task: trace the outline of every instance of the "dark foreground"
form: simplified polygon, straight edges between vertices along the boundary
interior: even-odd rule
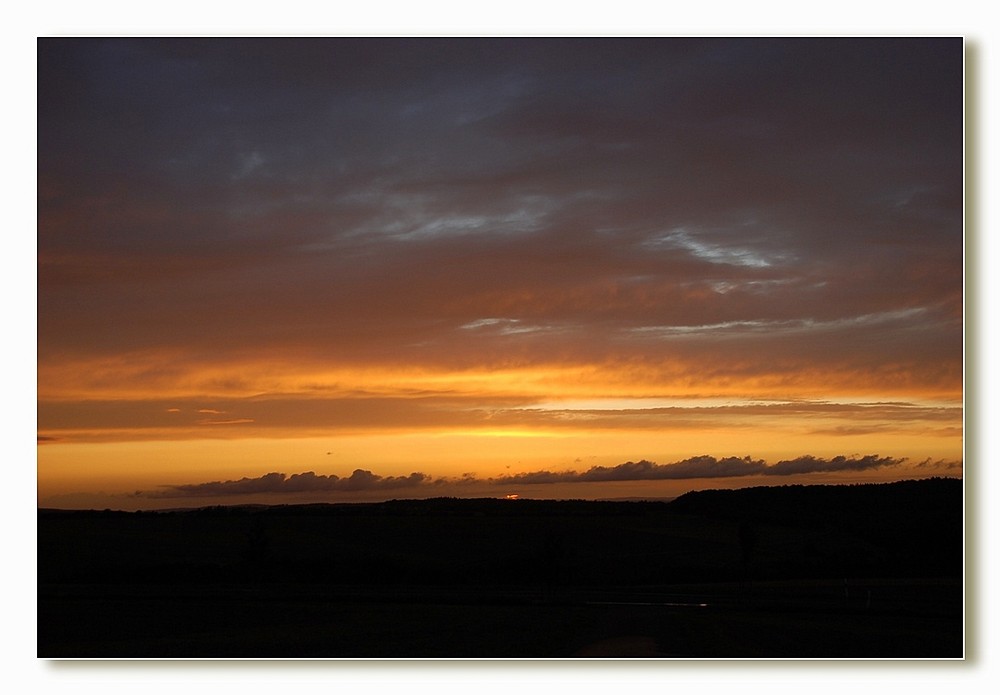
[[[443,499],[375,504],[213,508],[181,512],[39,512],[38,656],[50,658],[557,658],[590,657],[734,658],[960,658],[964,656],[962,482],[938,479],[889,485],[785,487],[691,493],[669,503]]]

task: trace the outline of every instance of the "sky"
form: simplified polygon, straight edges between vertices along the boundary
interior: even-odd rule
[[[37,433],[38,504],[42,507],[148,509],[222,504],[351,501],[450,495],[582,498],[670,497],[691,489],[756,485],[871,482],[963,473],[963,42],[962,38],[277,39],[42,39],[38,40]]]

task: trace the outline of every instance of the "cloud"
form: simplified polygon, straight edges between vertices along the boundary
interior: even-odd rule
[[[624,463],[613,467],[595,466],[581,473],[573,471],[556,473],[543,471],[503,476],[495,481],[499,484],[525,484],[622,481],[738,477],[761,474],[768,468],[762,460],[755,460],[750,457],[717,459],[711,456],[700,456],[672,463],[658,464],[645,460]]]
[[[733,369],[856,374],[862,382],[896,367],[902,356],[925,381],[946,365],[948,383],[961,383],[961,328],[962,279],[962,43],[959,39],[909,41],[784,40],[366,41],[43,41],[39,49],[39,339],[43,386],[60,383],[44,369],[58,355],[115,354],[125,346],[173,345],[190,360],[221,372],[246,350],[280,349],[325,362],[332,344],[343,362],[452,365],[461,360],[538,362],[553,353],[566,361],[599,364],[608,357],[659,365],[666,346],[694,371]],[[899,315],[896,320],[856,326],[852,318]],[[268,300],[247,305],[265,286]],[[802,332],[795,342],[776,332]]]
[[[164,498],[233,496],[259,494],[283,494],[330,491],[350,492],[412,488],[423,484],[430,479],[425,474],[415,472],[407,476],[379,476],[367,470],[357,469],[349,477],[339,477],[335,475],[318,475],[312,471],[289,475],[275,471],[256,478],[243,478],[235,480],[164,486],[160,490],[142,492],[143,497]]]
[[[645,460],[637,462],[627,462],[613,467],[595,466],[583,472],[570,471],[562,472],[542,471],[523,473],[498,478],[491,482],[503,485],[652,480],[670,480],[743,477],[764,475],[784,476],[808,473],[858,472],[902,464],[907,459],[876,456],[853,457],[839,456],[828,459],[806,456],[769,465],[763,461],[747,456],[742,458],[732,457],[720,459],[706,455],[666,464],[658,464]]]
[[[766,464],[761,460],[754,460],[748,456],[741,459],[733,457],[719,459],[709,456],[700,456],[673,463],[659,465],[645,460],[635,463],[629,462],[610,468],[595,466],[581,476],[587,481],[624,480],[738,477],[757,474],[766,468]]]
[[[818,458],[806,455],[795,459],[780,461],[762,471],[765,475],[792,475],[806,473],[822,473],[852,471],[857,472],[901,465],[906,459],[869,455],[861,457],[851,457],[839,456],[829,459]]]
[[[236,419],[218,420],[201,420],[196,424],[209,426],[224,425],[230,425],[249,424],[254,422],[254,420],[249,418],[234,418]]]
[[[922,469],[929,469],[950,471],[957,470],[961,470],[963,465],[961,461],[947,460],[941,459],[937,460],[927,459],[916,464],[915,463],[915,468]]]
[[[456,376],[452,384],[441,378],[432,390],[416,376],[406,374],[375,376],[345,374],[342,383],[334,383],[331,375],[297,375],[299,393],[291,394],[218,399],[217,411],[228,415],[215,416],[196,413],[198,398],[161,400],[117,398],[79,402],[63,399],[38,399],[38,433],[78,441],[107,432],[114,438],[199,437],[209,428],[218,437],[246,436],[248,430],[272,436],[321,431],[400,430],[447,428],[464,428],[470,431],[499,428],[571,431],[578,430],[657,430],[661,432],[718,428],[764,428],[780,420],[796,420],[812,432],[837,436],[901,432],[961,436],[962,412],[961,403],[832,402],[802,399],[761,401],[732,397],[705,402],[683,397],[654,399],[618,398],[543,401],[543,396],[563,388],[622,389],[623,385],[586,381],[607,376],[603,370],[587,374],[568,370],[550,373],[542,383],[527,372],[518,372],[509,380],[490,381],[496,374]],[[382,393],[355,390],[363,386],[384,388]],[[646,379],[640,374],[631,378],[636,382],[653,382],[655,374]],[[183,407],[181,412],[170,412],[167,402]]]
[[[665,464],[657,464],[648,460],[630,461],[614,466],[594,466],[583,472],[542,470],[482,479],[470,472],[458,478],[434,478],[424,473],[414,472],[407,476],[380,476],[369,470],[357,469],[349,476],[321,475],[311,471],[289,475],[275,471],[256,478],[163,486],[155,491],[140,491],[135,494],[149,498],[222,497],[259,494],[291,495],[300,493],[389,491],[428,488],[442,490],[452,486],[464,487],[483,486],[540,485],[570,483],[738,478],[758,476],[786,476],[815,473],[859,472],[901,465],[907,459],[876,456],[838,456],[827,459],[807,455],[769,465],[762,460],[750,456],[721,458],[705,455]],[[926,460],[917,466],[950,469],[961,468],[961,463]]]

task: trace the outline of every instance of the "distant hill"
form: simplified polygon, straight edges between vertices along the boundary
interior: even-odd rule
[[[912,657],[962,654],[963,591],[963,488],[961,480],[936,479],[879,485],[766,487],[692,492],[671,501],[504,500],[443,498],[381,502],[260,506],[237,505],[173,511],[38,511],[38,640],[40,656],[98,657],[341,656],[566,656],[600,640],[642,636],[662,654],[699,656]]]
[[[879,484],[833,485],[794,485],[688,492],[669,504],[671,511],[742,524],[744,528],[768,526],[800,529],[812,532],[813,538],[822,539],[837,536],[854,540],[870,551],[867,558],[855,548],[844,562],[860,569],[869,563],[891,568],[896,573],[959,574],[962,568],[964,543],[963,532],[964,511],[962,479],[932,478]]]
[[[860,515],[867,520],[872,515],[888,518],[896,516],[910,518],[918,514],[922,519],[951,520],[962,512],[963,485],[960,478],[932,478],[920,480],[909,480],[890,483],[839,485],[789,485],[752,487],[737,489],[714,489],[688,492],[670,502],[670,508],[676,511],[737,520],[750,519],[760,522],[800,525],[825,525],[833,523],[854,523]]]

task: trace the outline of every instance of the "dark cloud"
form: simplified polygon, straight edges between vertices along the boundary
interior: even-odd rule
[[[628,462],[611,468],[593,467],[581,475],[582,481],[636,480],[706,478],[744,476],[757,474],[765,468],[766,464],[760,460],[753,460],[749,456],[742,459],[732,458],[716,459],[710,456],[701,456],[674,463],[658,465],[644,460],[637,463]]]
[[[939,459],[939,460],[926,459],[914,465],[917,468],[922,468],[937,469],[949,471],[957,470],[961,471],[963,465],[961,461],[952,461]]]
[[[792,475],[806,473],[829,473],[850,471],[857,472],[901,465],[906,459],[868,455],[861,457],[854,456],[850,457],[842,456],[826,459],[809,456],[803,456],[795,459],[780,461],[768,467],[762,472],[767,475]]]
[[[653,480],[667,480],[740,477],[764,475],[782,476],[806,473],[832,473],[848,471],[858,472],[903,464],[905,459],[873,456],[855,457],[839,456],[829,459],[806,456],[769,465],[762,460],[756,460],[749,456],[742,458],[731,457],[720,459],[706,455],[667,464],[657,464],[649,461],[627,462],[614,467],[595,466],[581,473],[573,471],[557,473],[546,471],[518,474],[499,478],[496,482],[504,484],[527,484]]]
[[[311,471],[289,476],[283,473],[273,472],[257,478],[242,478],[238,480],[220,481],[196,484],[165,486],[160,490],[143,492],[145,496],[155,498],[191,497],[206,497],[259,494],[283,494],[317,492],[353,492],[377,490],[382,491],[412,488],[428,482],[429,478],[425,474],[415,472],[408,476],[395,476],[383,477],[366,470],[357,469],[349,477],[339,477],[335,475],[318,475]]]
[[[645,460],[637,462],[627,462],[613,467],[595,466],[582,473],[573,471],[554,473],[547,471],[524,473],[501,477],[495,481],[499,484],[532,484],[578,482],[594,482],[652,480],[731,477],[736,477],[759,474],[767,466],[764,462],[747,457],[742,459],[734,458],[716,459],[710,456],[702,456],[668,464],[658,464]]]
[[[319,475],[311,471],[292,475],[274,472],[256,478],[165,486],[157,490],[137,492],[136,495],[152,498],[215,497],[262,494],[278,495],[325,492],[343,493],[377,491],[400,491],[424,489],[445,490],[451,487],[484,489],[488,486],[541,485],[568,483],[596,483],[600,482],[711,479],[868,471],[903,464],[905,460],[873,455],[858,457],[837,456],[829,459],[805,456],[772,464],[747,456],[742,458],[730,457],[719,459],[706,455],[666,464],[658,464],[645,460],[624,463],[613,467],[595,466],[583,472],[569,471],[556,472],[545,470],[484,479],[470,472],[458,478],[434,478],[424,473],[414,472],[407,476],[380,476],[368,470],[357,469],[349,476]],[[962,467],[960,463],[939,461],[934,463],[925,460],[919,467],[948,468]]]
[[[168,340],[220,347],[235,340],[284,345],[311,334],[316,343],[358,344],[358,356],[388,337],[398,346],[428,330],[443,342],[456,341],[447,328],[485,317],[537,318],[572,327],[688,326],[737,320],[831,320],[912,307],[927,307],[921,325],[939,321],[943,300],[953,311],[961,299],[962,40],[203,40],[44,39],[39,43],[40,329],[43,345],[101,349]],[[364,332],[360,319],[374,314],[394,324],[390,335]]]

